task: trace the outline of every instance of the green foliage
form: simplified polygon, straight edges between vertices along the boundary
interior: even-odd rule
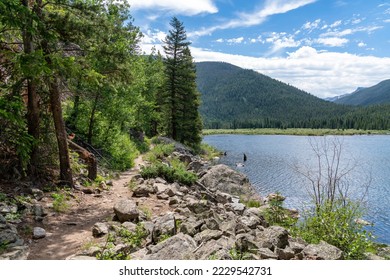
[[[163,234],[161,235],[160,235],[158,239],[158,243],[160,243],[170,238],[171,237],[173,237],[169,234]]]
[[[221,156],[222,152],[213,147],[212,146],[205,143],[201,143],[200,146],[200,151],[197,151],[201,156],[207,160],[212,160],[213,158]]]
[[[302,223],[298,225],[294,231],[306,241],[310,243],[318,243],[322,240],[337,247],[343,251],[345,259],[364,259],[364,254],[372,245],[371,234],[364,230],[363,226],[356,222],[357,219],[361,217],[357,205],[350,203],[346,204],[340,203],[336,206],[335,205],[331,206],[325,203],[315,211],[307,216]]]
[[[193,172],[187,171],[184,164],[180,165],[173,166],[169,166],[165,163],[157,162],[157,163],[141,168],[141,176],[146,179],[160,177],[164,178],[167,182],[171,183],[176,182],[190,186],[196,182],[198,178]]]
[[[24,118],[24,114],[25,114],[22,100],[18,97],[8,97],[2,95],[2,89],[0,89],[0,153],[4,147],[9,147],[14,151],[19,158],[22,166],[21,167],[25,169],[27,166],[30,156],[31,149],[34,142],[32,137],[28,134],[27,129],[26,122]],[[5,152],[2,153],[6,154]]]
[[[340,104],[353,105],[361,105],[365,106],[370,105],[376,105],[381,104],[390,103],[390,94],[389,96],[390,88],[390,80],[385,80],[374,86],[367,88],[363,88],[358,90],[352,94],[347,95],[337,99],[333,102]]]
[[[200,102],[200,96],[196,86],[196,71],[189,47],[190,43],[187,39],[186,32],[182,22],[181,22],[174,16],[170,22],[171,28],[165,39],[165,44],[163,47],[167,57],[164,59],[165,71],[164,92],[163,90],[160,106],[162,113],[163,132],[169,137],[190,147],[195,148],[200,144],[202,124],[198,109]]]
[[[54,211],[62,213],[67,211],[70,207],[69,200],[70,199],[69,195],[66,190],[62,190],[51,194],[51,196],[53,199],[53,207]]]
[[[118,236],[127,244],[132,246],[133,247],[139,247],[142,243],[144,239],[148,236],[148,231],[144,228],[142,224],[137,224],[135,231],[136,232],[130,232],[128,229],[121,227],[118,232]]]
[[[236,248],[233,248],[229,250],[229,254],[233,261],[234,260],[248,260],[250,259],[250,255],[249,252],[242,251]]]
[[[152,163],[154,163],[165,158],[166,157],[172,154],[174,150],[174,144],[156,144],[151,151],[148,152],[144,157],[144,159]]]
[[[295,225],[297,221],[297,219],[293,218],[289,212],[288,210],[283,207],[283,201],[276,199],[272,199],[268,202],[270,207],[266,209],[265,214],[265,218],[267,222],[271,225],[277,225],[289,228]]]
[[[358,108],[350,106],[336,104],[325,101],[296,88],[273,79],[251,70],[246,70],[226,63],[216,62],[202,62],[197,64],[197,86],[202,95],[200,110],[204,123],[204,128],[221,129],[254,128],[303,128],[360,129],[376,129],[381,130],[390,129],[390,105],[385,105],[367,108]]]

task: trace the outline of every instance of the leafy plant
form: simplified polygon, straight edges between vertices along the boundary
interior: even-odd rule
[[[137,247],[141,245],[144,239],[147,237],[148,233],[147,231],[142,224],[137,224],[135,231],[136,232],[132,232],[125,228],[120,228],[118,232],[118,236],[122,238],[126,243],[133,246],[133,247]]]
[[[70,206],[68,202],[69,198],[67,194],[63,192],[55,192],[57,193],[52,193],[51,195],[53,199],[53,207],[54,211],[59,212],[66,212],[69,208]]]
[[[267,222],[271,225],[277,225],[285,227],[290,227],[294,225],[297,221],[297,219],[293,218],[290,214],[288,210],[283,207],[283,201],[282,201],[278,199],[271,199],[269,202],[269,208],[266,209],[265,214],[265,218]]]
[[[229,254],[233,261],[234,260],[248,260],[250,259],[250,255],[249,252],[244,252],[235,248],[233,248],[229,250]]]
[[[349,259],[364,259],[364,254],[368,249],[372,247],[371,234],[364,229],[362,225],[355,221],[361,216],[359,212],[355,211],[358,209],[356,205],[352,203],[345,204],[338,201],[337,203],[325,204],[307,216],[301,224],[297,228],[297,233],[306,241],[310,243],[318,243],[323,240],[335,246],[344,252],[344,258]]]
[[[186,170],[185,168],[176,166],[176,167],[166,165],[166,164],[158,162],[149,166],[143,167],[141,170],[141,176],[146,179],[153,178],[161,177],[165,179],[168,183],[178,182],[187,185],[191,185],[195,183],[198,178],[197,175],[192,172]]]

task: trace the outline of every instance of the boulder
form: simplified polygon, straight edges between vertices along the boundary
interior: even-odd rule
[[[265,228],[262,232],[261,234],[263,239],[267,240],[272,243],[272,245],[276,247],[276,248],[280,248],[282,249],[286,247],[289,243],[288,239],[289,237],[288,232],[285,228],[278,226],[270,226],[272,227]]]
[[[202,163],[203,162],[197,161],[193,161],[189,163],[187,167],[188,170],[193,171],[196,173],[200,172],[204,166]]]
[[[206,242],[212,239],[216,240],[220,238],[222,236],[222,232],[223,231],[206,229],[206,230],[203,231],[199,233],[194,236],[194,240],[199,244],[205,242]]]
[[[161,217],[159,217],[153,220],[154,224],[153,233],[152,232],[153,240],[154,242],[158,242],[161,235],[166,235],[171,236],[175,234],[176,234],[176,226],[175,217],[173,213],[167,213],[167,214]]]
[[[44,196],[44,192],[41,190],[36,188],[32,188],[31,190],[32,194],[37,201],[43,200],[42,199]]]
[[[34,227],[33,230],[33,239],[41,239],[46,237],[46,233],[45,229],[44,229],[40,227]]]
[[[216,259],[223,259],[224,254],[225,255],[229,255],[229,251],[235,246],[235,242],[234,239],[226,237],[227,236],[223,236],[217,240],[213,239],[212,239],[208,241],[198,248],[195,252],[196,259],[201,260],[206,260],[215,258]]]
[[[202,184],[211,191],[215,192],[218,190],[222,192],[227,193],[234,195],[248,194],[254,191],[250,186],[248,178],[244,175],[238,172],[223,164],[219,164],[210,168],[204,176],[200,179],[200,183]]]
[[[295,257],[295,253],[294,252],[290,247],[286,247],[285,249],[276,248],[275,251],[275,252],[277,255],[279,260],[290,260],[294,258]]]
[[[209,204],[207,200],[200,200],[188,199],[187,202],[187,208],[196,214],[200,214],[210,210],[210,208]]]
[[[257,252],[257,254],[260,258],[261,259],[278,259],[278,255],[269,249],[267,248],[259,248]]]
[[[238,220],[239,222],[245,225],[251,229],[255,229],[258,227],[256,226],[262,225],[262,223],[261,219],[256,216],[240,216]]]
[[[144,185],[138,185],[133,191],[132,197],[149,197],[151,193],[152,194],[155,194],[157,191],[158,190],[157,187],[149,185],[148,185],[142,184]]]
[[[92,233],[94,237],[100,237],[104,235],[108,234],[109,231],[108,226],[106,223],[102,223],[98,222],[99,223],[95,223],[92,229]]]
[[[239,215],[242,215],[245,210],[246,206],[244,204],[237,202],[231,202],[233,203],[229,203],[225,204],[225,208],[227,211],[231,211]]]
[[[3,253],[0,256],[0,260],[27,260],[29,253],[29,247],[27,246],[14,246],[16,247],[9,248]]]
[[[180,233],[154,246],[150,246],[148,254],[145,257],[146,260],[192,260],[196,258],[193,252],[196,248],[196,243],[193,238],[188,235],[182,234],[184,233]]]
[[[306,259],[310,259],[329,260],[338,260],[342,259],[343,255],[343,252],[338,248],[323,241],[322,241],[318,244],[310,244],[302,251]]]
[[[120,222],[133,221],[138,221],[139,215],[139,211],[137,206],[135,202],[131,200],[126,199],[122,199],[117,202],[114,206],[114,211],[116,215],[116,216]]]
[[[3,215],[0,214],[0,224],[6,224],[7,222]]]
[[[218,190],[217,189],[215,196],[218,203],[227,204],[225,203],[230,203],[234,200],[232,200],[232,196],[229,194],[222,192]]]

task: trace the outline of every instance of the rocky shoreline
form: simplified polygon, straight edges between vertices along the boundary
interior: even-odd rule
[[[190,186],[177,183],[169,183],[162,178],[144,179],[139,173],[133,176],[131,182],[123,187],[132,189],[128,197],[123,197],[113,205],[111,219],[96,223],[91,230],[92,241],[77,253],[67,258],[72,260],[93,259],[176,260],[252,259],[253,260],[267,259],[282,260],[343,260],[343,251],[325,242],[317,244],[308,244],[299,238],[295,238],[289,234],[288,230],[279,226],[270,226],[265,218],[270,199],[275,197],[275,193],[264,198],[259,196],[244,175],[224,165],[211,163],[203,160],[181,144],[175,143],[175,150],[170,157],[174,157],[187,164],[189,170],[197,174],[199,179]],[[28,254],[28,246],[18,234],[16,227],[6,221],[0,213],[0,241],[10,249],[0,254],[0,259],[26,259]],[[44,219],[45,209],[31,209],[36,219]],[[44,231],[34,227],[33,238],[44,238]],[[249,199],[260,202],[260,206],[250,207],[242,202]],[[367,259],[384,259],[386,258],[368,254]],[[150,208],[145,207],[147,201]]]

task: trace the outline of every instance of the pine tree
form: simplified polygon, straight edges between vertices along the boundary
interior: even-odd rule
[[[187,39],[186,32],[182,22],[175,17],[169,22],[172,28],[164,41],[165,44],[164,49],[166,56],[164,61],[165,67],[165,83],[164,100],[162,106],[164,117],[164,128],[166,135],[176,140],[190,146],[195,147],[200,143],[201,139],[200,135],[202,127],[198,110],[199,104],[199,94],[197,91],[195,79],[196,79],[195,65],[193,61],[189,47],[190,43]]]

